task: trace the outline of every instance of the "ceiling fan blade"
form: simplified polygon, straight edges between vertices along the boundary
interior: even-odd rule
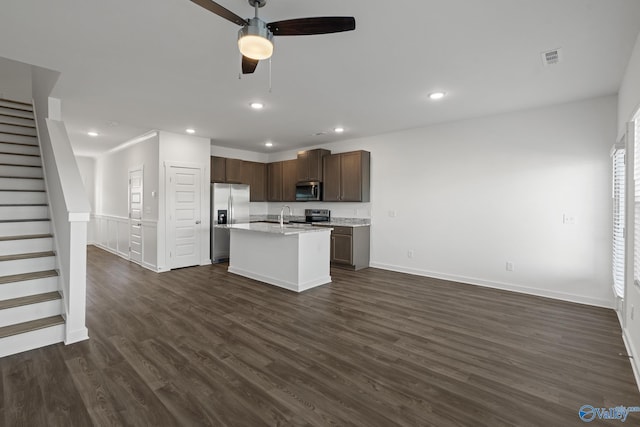
[[[259,60],[252,59],[245,56],[243,56],[242,59],[242,73],[245,74],[250,74],[254,72],[258,64]]]
[[[354,30],[356,25],[354,17],[313,17],[309,18],[303,18],[272,22],[266,25],[274,36],[285,36],[308,35],[324,34],[341,32]]]
[[[244,26],[248,23],[246,19],[244,19],[220,5],[211,0],[191,0],[191,1],[223,18],[224,18],[240,26]]]

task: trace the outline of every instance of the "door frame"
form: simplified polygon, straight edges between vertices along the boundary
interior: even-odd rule
[[[142,176],[141,181],[141,199],[140,203],[141,207],[141,217],[139,221],[141,224],[140,228],[141,236],[141,255],[140,264],[144,264],[144,243],[143,226],[142,226],[144,215],[144,164],[135,166],[128,168],[128,195],[127,199],[128,221],[128,243],[129,249],[128,253],[129,257],[129,261],[136,262],[131,259],[131,227],[132,223],[131,210],[131,176],[132,172],[140,171]]]

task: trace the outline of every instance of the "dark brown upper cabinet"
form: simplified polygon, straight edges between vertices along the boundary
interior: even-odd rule
[[[323,166],[323,201],[333,201],[366,202],[370,202],[370,153],[366,151],[356,151],[344,153],[334,154],[324,157]]]
[[[283,161],[283,179],[282,183],[283,187],[282,192],[283,197],[283,201],[295,201],[296,199],[297,168],[298,163],[296,158],[292,160]]]
[[[323,158],[331,153],[329,150],[321,149],[313,149],[315,150],[310,150],[298,152],[297,157],[297,182],[310,181],[323,181]]]
[[[275,162],[267,164],[267,174],[268,178],[267,193],[267,201],[282,201],[282,185],[283,173],[282,162]]]
[[[250,201],[255,202],[260,202],[267,201],[267,167],[264,163],[248,161],[242,161],[242,182],[250,184]]]
[[[235,159],[213,156],[211,156],[211,182],[224,183],[243,183],[248,184],[248,182],[243,182],[243,173],[242,169],[243,161],[239,159]]]

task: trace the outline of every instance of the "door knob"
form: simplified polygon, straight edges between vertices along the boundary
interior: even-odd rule
[[[201,222],[202,221],[198,220],[194,223],[196,224],[200,224]]]

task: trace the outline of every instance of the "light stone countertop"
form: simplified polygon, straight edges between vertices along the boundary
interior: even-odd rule
[[[220,228],[235,229],[266,233],[282,235],[291,235],[305,233],[315,232],[330,231],[330,228],[316,227],[306,224],[285,224],[281,228],[279,224],[259,222],[255,222],[253,223],[230,224],[220,225],[215,225],[215,227]]]

